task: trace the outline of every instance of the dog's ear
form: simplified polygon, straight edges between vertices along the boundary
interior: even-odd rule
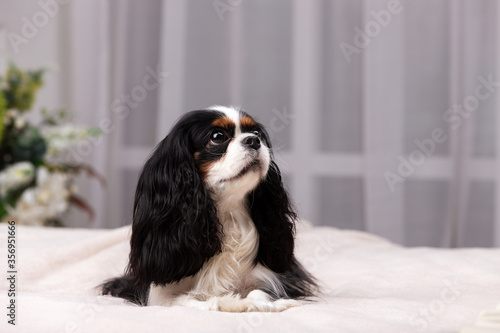
[[[256,260],[277,273],[281,273],[290,269],[294,258],[293,254],[294,246],[294,224],[297,218],[297,214],[294,211],[287,192],[284,187],[280,171],[276,163],[272,159],[265,179],[260,182],[256,189],[249,194],[248,200],[253,221],[259,233],[259,248],[258,255]],[[268,135],[263,127],[262,138],[267,146],[271,149],[271,143]]]
[[[129,264],[127,274],[133,277],[136,285],[148,285],[152,283],[161,285],[174,282],[197,273],[204,263],[222,248],[218,236],[218,220],[214,204],[195,165],[188,129],[180,122],[163,141],[159,143],[142,170],[137,187],[135,197]]]

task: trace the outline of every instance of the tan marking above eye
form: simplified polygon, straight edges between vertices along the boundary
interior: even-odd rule
[[[256,125],[255,121],[249,117],[245,116],[243,116],[240,120],[241,126],[244,127],[248,127],[246,128],[252,127]]]
[[[212,122],[212,126],[217,127],[228,129],[234,128],[235,127],[235,123],[230,119],[225,117],[221,118],[219,118],[215,120]]]

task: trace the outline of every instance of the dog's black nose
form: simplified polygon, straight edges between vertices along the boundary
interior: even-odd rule
[[[245,138],[243,142],[245,146],[247,146],[256,150],[257,150],[260,148],[261,144],[260,140],[258,137],[254,136],[250,136],[246,138]]]

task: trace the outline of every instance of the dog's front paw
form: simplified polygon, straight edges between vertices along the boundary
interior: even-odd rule
[[[255,290],[250,292],[246,298],[242,299],[238,296],[229,296],[221,297],[214,299],[218,305],[211,307],[219,311],[230,312],[280,312],[295,306],[303,305],[298,301],[290,299],[281,299],[274,301],[272,301],[269,295],[261,290]]]
[[[277,310],[274,311],[279,312],[289,309],[289,308],[298,306],[303,305],[303,303],[299,301],[290,299],[281,299],[274,301],[273,304]]]
[[[253,290],[247,297],[242,299],[239,295],[233,295],[235,294],[212,297],[204,301],[197,300],[189,296],[179,297],[172,304],[194,307],[203,310],[229,312],[234,312],[238,313],[245,312],[280,312],[295,306],[303,305],[300,301],[289,299],[281,299],[274,301],[272,301],[270,296],[265,292],[258,290]]]

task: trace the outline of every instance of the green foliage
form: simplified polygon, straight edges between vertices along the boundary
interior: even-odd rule
[[[45,221],[45,226],[52,227],[64,227],[64,223],[59,219],[53,218]]]
[[[4,197],[0,197],[0,222],[3,217],[7,215],[7,211],[6,206],[15,207],[16,203],[21,196],[25,190],[33,186],[35,186],[36,182],[34,178],[32,181],[24,185],[12,190],[8,191]]]
[[[44,108],[41,112],[42,112],[42,124],[45,125],[55,126],[70,120],[70,114],[65,109],[61,109],[54,111],[50,111]]]
[[[29,161],[38,166],[42,161],[46,148],[46,144],[38,129],[27,124],[20,126],[16,125],[16,119],[22,123],[25,121],[19,115],[31,109],[38,91],[43,86],[43,75],[46,70],[27,71],[23,71],[11,63],[4,77],[0,77],[0,170],[4,169],[7,165],[22,161]],[[12,110],[17,116],[7,115],[7,110]]]
[[[8,131],[5,138],[0,145],[0,170],[4,169],[7,165],[25,161],[29,161],[36,166],[43,164],[43,157],[47,149],[45,139],[41,136],[40,132],[37,128],[27,125],[22,130],[14,131]]]
[[[5,127],[5,119],[6,105],[6,101],[4,96],[3,91],[0,90],[0,143],[2,142],[4,129]]]
[[[12,151],[13,155],[13,162],[29,161],[36,166],[43,163],[43,155],[45,154],[47,147],[44,139],[41,135],[39,129],[32,127],[26,127],[17,137]]]
[[[7,215],[7,211],[5,205],[5,203],[0,198],[0,220],[3,221],[4,221],[4,217]]]
[[[65,110],[56,110],[51,112],[42,109],[42,122],[37,126],[30,124],[25,116],[32,108],[39,90],[43,85],[43,76],[46,70],[25,71],[11,64],[5,74],[0,73],[0,172],[5,172],[0,179],[4,181],[0,185],[3,190],[0,194],[0,222],[7,215],[16,213],[17,206],[24,211],[30,211],[36,215],[29,215],[43,225],[63,226],[60,216],[65,208],[60,208],[56,205],[45,212],[41,207],[48,206],[46,202],[41,206],[39,202],[31,203],[23,202],[22,206],[17,205],[25,190],[30,189],[36,189],[43,185],[36,182],[37,171],[46,170],[51,173],[57,173],[70,175],[69,180],[80,171],[86,171],[88,175],[97,177],[104,184],[104,180],[92,169],[84,165],[77,165],[73,167],[58,164],[58,160],[50,159],[50,152],[48,148],[59,147],[63,153],[63,148],[88,137],[102,135],[100,129],[91,129],[63,124],[69,120],[69,113]],[[7,186],[7,177],[14,177],[13,174],[8,174],[6,168],[20,162],[29,162],[34,166],[35,174],[33,179],[19,185],[12,182]],[[68,205],[85,210],[92,219],[93,212],[90,206],[73,192],[69,182],[55,182],[59,187],[55,189],[43,190],[71,194],[67,201]],[[7,207],[11,207],[15,210],[7,212]],[[54,200],[63,200],[56,195]],[[52,214],[49,219],[46,214]]]
[[[35,178],[32,181],[18,187],[11,189],[7,190],[5,194],[0,196],[0,221],[2,221],[7,214],[7,207],[15,207],[16,203],[26,189],[35,185]]]
[[[33,71],[24,71],[12,64],[8,68],[5,78],[1,81],[4,81],[6,86],[3,91],[6,101],[6,109],[17,109],[22,113],[28,110],[30,110],[35,99],[36,94],[43,85],[43,75],[45,71],[44,69]]]

